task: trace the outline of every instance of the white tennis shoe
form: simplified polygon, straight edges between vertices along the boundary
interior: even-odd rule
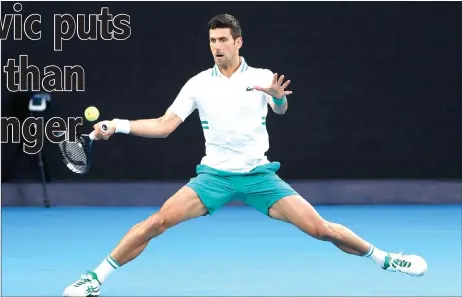
[[[401,251],[399,254],[393,253],[387,253],[387,257],[386,255],[384,265],[382,268],[387,271],[394,272],[401,272],[413,276],[417,277],[422,276],[426,273],[427,269],[427,264],[425,260],[421,257],[416,255],[403,255]]]
[[[82,275],[80,279],[71,285],[67,287],[64,291],[63,296],[70,297],[94,297],[99,296],[100,292],[100,283],[95,273],[90,271],[83,275]]]

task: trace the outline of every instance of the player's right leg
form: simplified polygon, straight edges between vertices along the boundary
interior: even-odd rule
[[[187,220],[208,214],[207,208],[192,188],[185,186],[176,193],[164,203],[160,210],[141,222],[132,227],[115,248],[95,270],[82,275],[80,279],[66,288],[64,292],[63,296],[99,296],[100,285],[111,272],[124,265],[137,257],[146,247],[151,239],[163,233],[169,228]]]

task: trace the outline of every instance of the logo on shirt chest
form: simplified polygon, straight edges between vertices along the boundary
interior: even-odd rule
[[[247,87],[246,90],[246,91],[250,92],[248,91],[254,91],[254,88],[250,87]]]

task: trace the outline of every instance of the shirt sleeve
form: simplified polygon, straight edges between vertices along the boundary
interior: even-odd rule
[[[190,79],[183,87],[172,104],[168,109],[170,111],[174,113],[184,122],[187,117],[196,109],[196,99],[195,90],[193,82],[193,79]]]

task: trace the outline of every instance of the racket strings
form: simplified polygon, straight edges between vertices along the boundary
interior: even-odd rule
[[[87,157],[86,152],[81,142],[77,141],[78,142],[70,142],[66,143],[66,153],[69,159],[74,163],[79,164],[83,163],[86,164],[87,162]]]
[[[77,173],[82,173],[88,171],[88,155],[87,151],[85,147],[85,141],[82,137],[78,137],[75,142],[70,142],[68,138],[64,141],[59,144],[59,147],[64,158],[66,162],[68,168]]]

